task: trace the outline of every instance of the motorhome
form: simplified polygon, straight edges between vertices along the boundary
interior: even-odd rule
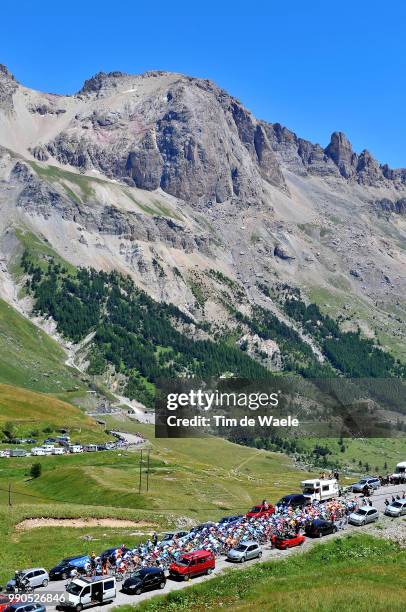
[[[66,586],[66,594],[57,609],[66,608],[72,608],[76,610],[81,610],[86,607],[97,606],[110,602],[116,598],[116,581],[115,577],[109,576],[95,576],[91,578],[75,578]]]
[[[96,452],[98,449],[96,444],[87,444],[89,445],[84,445],[84,450],[88,452]]]
[[[49,444],[45,444],[41,447],[44,452],[44,455],[52,455],[56,447],[53,445]]]
[[[63,455],[65,451],[64,450],[62,447],[55,447],[54,449],[53,447],[52,454],[55,455]]]
[[[83,452],[83,449],[81,445],[71,445],[68,447],[68,451],[71,453],[79,453]]]
[[[406,482],[406,461],[404,461],[397,464],[394,472],[391,477],[394,480],[400,482],[398,483]]]
[[[339,486],[336,479],[312,479],[308,480],[301,481],[301,487],[304,495],[310,502],[315,501],[323,501],[331,499],[339,495]]]
[[[35,447],[31,449],[31,455],[36,456],[44,456],[47,454],[44,448],[40,447]]]

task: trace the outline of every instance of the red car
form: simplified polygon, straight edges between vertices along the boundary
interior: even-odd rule
[[[305,541],[305,537],[302,535],[287,535],[283,536],[272,536],[272,542],[275,547],[281,550],[285,550],[289,548],[302,545]]]
[[[11,598],[4,595],[0,594],[0,612],[3,612],[12,602]]]
[[[272,515],[275,511],[275,507],[271,504],[267,504],[267,505],[260,504],[253,507],[245,516],[248,518],[259,518],[268,516]]]
[[[179,561],[172,563],[169,568],[169,574],[171,578],[180,578],[186,581],[195,576],[205,574],[211,574],[215,567],[215,560],[214,556],[210,551],[204,550],[196,550],[198,551],[183,554]]]

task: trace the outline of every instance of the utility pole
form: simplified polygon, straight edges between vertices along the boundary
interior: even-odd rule
[[[148,449],[147,458],[147,472],[146,489],[148,493],[149,487],[149,477],[150,459],[150,449]]]
[[[141,492],[141,487],[142,471],[142,467],[143,453],[141,449],[140,454],[139,471],[139,495]]]

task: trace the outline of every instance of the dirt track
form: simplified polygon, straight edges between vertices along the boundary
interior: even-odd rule
[[[31,519],[26,519],[15,526],[16,530],[21,531],[25,531],[37,528],[48,527],[60,527],[83,528],[94,527],[117,528],[130,528],[157,527],[154,523],[143,521],[134,521],[122,519],[102,518],[98,519],[94,518],[83,518],[85,519],[67,518],[58,519],[50,518],[35,518]]]

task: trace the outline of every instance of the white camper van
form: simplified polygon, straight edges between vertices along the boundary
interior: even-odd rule
[[[71,445],[68,447],[68,451],[71,453],[82,453],[83,451],[83,447],[80,445]]]
[[[305,480],[301,482],[301,486],[304,496],[309,499],[310,502],[315,501],[325,501],[333,498],[339,496],[339,486],[336,479],[311,479],[309,480]]]
[[[406,482],[406,461],[405,461],[398,463],[396,466],[395,471],[392,475],[392,479],[396,480],[400,482]]]
[[[41,447],[35,447],[31,449],[31,455],[36,456],[45,456],[46,454],[45,449],[44,449]]]
[[[54,449],[53,447],[52,454],[55,455],[63,455],[65,451],[64,450],[62,447],[55,447]]]
[[[109,576],[97,576],[90,578],[74,578],[66,587],[66,594],[57,609],[66,608],[72,608],[79,612],[84,608],[94,606],[98,606],[110,602],[116,598],[116,581],[115,577]]]

